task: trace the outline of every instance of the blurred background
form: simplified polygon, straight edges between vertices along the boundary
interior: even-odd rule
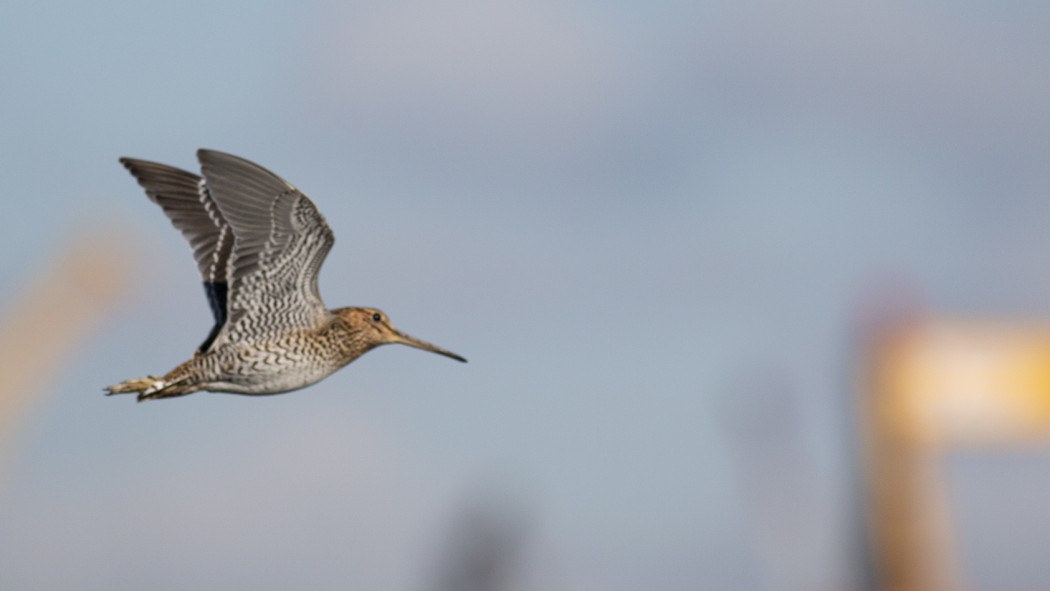
[[[717,589],[772,590],[1048,588],[1050,338],[1050,4],[965,2],[555,2],[551,0],[332,2],[9,2],[0,6],[0,176],[5,192],[0,230],[0,589],[379,589],[400,591]],[[404,347],[383,347],[309,390],[265,399],[203,394],[143,404],[101,395],[106,384],[168,370],[191,355],[212,324],[188,245],[116,161],[126,155],[193,169],[198,146],[234,152],[270,168],[313,197],[338,237],[319,281],[328,305],[378,305],[401,328],[470,358],[468,366]]]

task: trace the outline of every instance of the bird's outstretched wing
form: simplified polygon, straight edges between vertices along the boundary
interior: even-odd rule
[[[208,350],[227,319],[227,264],[230,257],[233,240],[230,228],[222,216],[208,190],[198,175],[163,164],[129,158],[119,160],[136,179],[153,202],[159,205],[175,227],[181,232],[191,245],[215,322],[209,335],[199,348],[202,353]]]
[[[261,335],[290,329],[315,327],[328,316],[318,291],[317,280],[318,271],[334,242],[334,235],[322,216],[308,197],[286,181],[266,169],[237,156],[209,150],[199,150],[198,155],[206,185],[222,217],[230,226],[234,239],[226,274],[229,285],[228,320],[217,338],[217,343],[234,342]]]

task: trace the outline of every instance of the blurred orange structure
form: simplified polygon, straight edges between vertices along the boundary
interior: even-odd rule
[[[871,336],[861,388],[860,417],[866,446],[871,500],[870,525],[877,569],[885,589],[892,591],[965,588],[960,576],[956,539],[941,463],[946,451],[966,447],[1012,445],[1050,438],[1050,326],[1012,325],[990,322],[917,320],[877,329]]]
[[[126,287],[131,254],[112,237],[112,232],[89,236],[82,236],[70,243],[52,263],[29,280],[14,302],[8,304],[0,320],[0,474],[18,428],[33,403],[39,400],[62,361],[88,332],[100,323],[104,313],[110,309]]]

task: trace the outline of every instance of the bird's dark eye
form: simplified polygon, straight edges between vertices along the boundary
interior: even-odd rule
[[[372,316],[373,321],[377,322],[381,321],[382,317],[380,313],[374,313]]]

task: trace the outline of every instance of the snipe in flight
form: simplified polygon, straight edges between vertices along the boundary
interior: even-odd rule
[[[181,396],[202,390],[251,395],[277,394],[296,390],[318,382],[375,347],[393,343],[404,344],[466,362],[465,358],[397,330],[380,309],[354,307],[327,309],[318,293],[317,274],[334,241],[333,233],[311,200],[288,182],[260,166],[242,158],[217,151],[198,150],[202,176],[161,164],[128,158],[120,160],[190,243],[216,323],[193,357],[162,376],[133,379],[106,388],[107,394],[136,393],[139,400]]]

